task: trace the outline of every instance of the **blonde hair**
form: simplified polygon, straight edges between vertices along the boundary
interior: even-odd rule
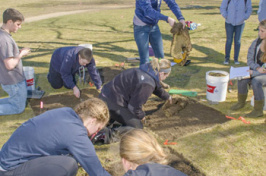
[[[264,63],[266,63],[266,42],[265,40],[264,47],[264,53],[260,58],[260,60]],[[266,31],[266,19],[264,20],[263,20],[259,23],[259,27],[261,27],[265,29]]]
[[[164,70],[168,70],[171,69],[171,62],[169,60],[165,59],[160,59],[160,60],[156,58],[153,58],[150,62],[152,67],[155,72],[164,72]],[[169,72],[168,73],[165,72],[167,75]]]
[[[77,105],[74,109],[76,113],[80,116],[83,121],[87,119],[88,118],[95,118],[98,123],[102,123],[107,124],[107,121],[108,123],[110,117],[109,115],[109,111],[108,107],[105,102],[98,98],[91,98]]]
[[[162,148],[158,143],[154,136],[150,134],[146,131],[141,129],[133,129],[126,133],[121,137],[120,146],[120,157],[125,159],[130,162],[140,165],[151,162],[162,164],[167,164],[167,160],[166,157],[167,157]]]

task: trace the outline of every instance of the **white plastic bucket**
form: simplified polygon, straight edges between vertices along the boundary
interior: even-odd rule
[[[77,46],[83,46],[83,47],[91,49],[91,52],[93,48],[92,44],[80,44]]]
[[[206,78],[207,86],[206,97],[209,101],[216,102],[221,102],[226,100],[227,89],[228,85],[229,77],[229,73],[224,71],[214,70],[206,72]],[[208,75],[211,73],[219,73],[224,75],[226,76],[214,76]]]
[[[35,68],[31,67],[25,66],[27,67],[23,67],[24,74],[26,78],[27,86],[27,90],[35,90],[35,82],[34,73],[34,69]]]
[[[263,87],[264,97],[265,97],[264,101],[264,105],[263,110],[266,110],[266,87]],[[254,106],[254,94],[251,99],[251,106]]]

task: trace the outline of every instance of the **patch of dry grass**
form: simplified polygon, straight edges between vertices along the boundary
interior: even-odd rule
[[[36,74],[36,84],[46,91],[46,95],[51,94],[55,94],[66,91],[66,89],[54,90],[47,84],[46,74],[47,74],[51,55],[54,49],[65,46],[76,45],[83,43],[92,43],[94,55],[98,66],[100,67],[113,65],[119,62],[123,62],[126,57],[134,57],[138,55],[137,48],[133,37],[132,20],[135,9],[108,10],[98,11],[53,18],[36,22],[24,24],[18,33],[13,36],[20,47],[30,47],[37,50],[22,60],[25,66],[34,66]],[[178,144],[174,149],[181,153],[203,172],[207,175],[265,175],[266,141],[264,118],[247,118],[252,124],[245,124],[238,120],[229,122],[197,133],[185,136],[178,140]],[[231,105],[237,101],[237,85],[234,81],[233,92],[227,94],[227,100],[216,105],[209,104],[206,100],[206,84],[205,73],[210,70],[220,70],[229,71],[229,66],[223,66],[225,37],[224,21],[219,12],[220,0],[213,1],[209,0],[189,1],[181,0],[177,2],[181,5],[183,15],[187,20],[191,20],[202,24],[196,31],[190,31],[193,48],[190,57],[192,61],[191,65],[187,67],[181,67],[175,66],[170,76],[166,81],[172,88],[190,90],[199,92],[197,99],[207,106],[210,106],[230,116],[238,117],[252,110],[252,107],[248,105],[242,110],[233,112],[229,109]],[[24,1],[17,1],[11,0],[4,6],[0,5],[0,12],[9,7],[15,7],[19,9],[28,16],[33,16],[45,13],[73,10],[77,10],[89,8],[91,2],[96,2],[82,0],[83,6],[76,5],[77,1],[61,1],[53,2],[49,0],[44,2],[30,0]],[[2,146],[16,128],[22,123],[33,116],[32,110],[28,106],[26,110],[23,114],[11,116],[0,116],[0,146]],[[257,32],[254,31],[258,24],[257,15],[254,13],[247,21],[242,38],[240,57],[241,66],[246,66],[246,56],[248,48],[253,40],[257,37]],[[97,152],[103,164],[107,169],[111,163],[120,161],[118,156],[113,160],[109,161],[110,155],[114,155],[111,145],[100,147],[96,146]],[[164,22],[159,23],[163,36],[164,48],[167,59],[171,59],[169,52],[172,37],[170,33],[170,26]],[[167,15],[173,17],[172,13],[163,5],[162,12]],[[259,0],[252,1],[254,10],[257,10]],[[0,89],[0,97],[6,95]],[[250,91],[249,99],[249,101],[253,91]],[[83,170],[78,173],[83,176]],[[133,3],[128,0],[124,3]],[[39,6],[44,3],[42,7]]]

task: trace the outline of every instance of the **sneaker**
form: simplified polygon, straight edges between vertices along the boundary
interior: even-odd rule
[[[238,65],[241,64],[237,61],[235,61],[234,64]]]
[[[230,63],[228,61],[224,61],[224,65],[228,65]]]

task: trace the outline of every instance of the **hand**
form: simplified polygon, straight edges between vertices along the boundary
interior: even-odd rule
[[[180,20],[179,22],[183,24],[183,30],[186,26],[185,20]]]
[[[257,68],[257,71],[260,73],[266,73],[266,69],[262,68],[264,67],[261,67]]]
[[[22,57],[23,57],[29,54],[30,52],[31,54],[31,49],[29,48],[24,48],[20,50],[20,53]]]
[[[100,92],[101,92],[102,88],[102,86],[97,90]]]
[[[248,70],[248,71],[250,74],[251,76],[253,74],[253,70]]]
[[[169,104],[172,104],[172,97],[170,96],[168,100]]]
[[[173,26],[175,22],[175,20],[173,18],[169,17],[168,16],[168,20],[167,20],[170,26],[173,27]]]
[[[146,118],[145,117],[141,119],[142,123],[145,124],[146,122]]]
[[[80,98],[80,91],[76,85],[73,89],[73,91],[74,95],[78,98]]]

